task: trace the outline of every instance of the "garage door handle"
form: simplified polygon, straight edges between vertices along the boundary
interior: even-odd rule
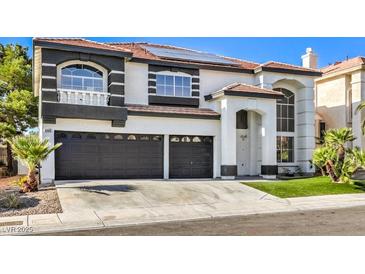
[[[190,164],[192,165],[193,163],[191,160]]]

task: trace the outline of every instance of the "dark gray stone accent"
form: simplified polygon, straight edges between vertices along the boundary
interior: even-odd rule
[[[148,86],[151,87],[156,87],[156,81],[148,81]]]
[[[124,120],[112,120],[112,127],[125,127],[125,125],[126,121]]]
[[[148,75],[149,80],[150,79],[156,79],[156,74],[150,73]]]
[[[151,94],[156,94],[156,92],[157,92],[155,87],[149,87],[148,89],[148,93]]]
[[[56,117],[43,116],[43,123],[50,124],[56,124]]]
[[[68,118],[90,119],[103,120],[127,120],[127,116],[128,116],[126,107],[113,107],[93,106],[81,105],[67,104],[48,102],[42,102],[42,117]]]
[[[192,89],[198,89],[199,90],[200,89],[200,85],[198,84],[192,84]]]
[[[221,176],[237,176],[237,165],[221,165]]]
[[[42,88],[49,89],[56,89],[57,87],[57,81],[56,79],[42,78]]]
[[[199,98],[190,98],[178,97],[160,96],[149,96],[149,104],[164,105],[176,105],[187,106],[198,107],[199,105]]]
[[[124,91],[125,91],[124,85],[110,85],[109,88],[109,93],[111,94],[124,95]]]
[[[152,72],[168,71],[175,72],[181,72],[189,74],[192,76],[199,76],[199,69],[184,68],[182,67],[171,66],[167,64],[160,66],[153,65],[149,65],[149,71]]]
[[[124,59],[112,56],[106,56],[93,54],[92,52],[82,53],[75,51],[58,50],[54,49],[44,48],[42,50],[42,63],[48,63],[58,65],[64,62],[74,60],[90,61],[98,64],[104,67],[109,71],[115,70],[120,71],[124,71]]]
[[[113,82],[123,83],[125,82],[125,78],[124,74],[116,73],[110,73],[108,77],[108,82],[109,84]]]
[[[43,101],[47,101],[58,102],[58,93],[55,91],[42,91],[42,99]]]
[[[109,105],[112,106],[124,106],[124,97],[120,96],[111,96],[110,98]]]
[[[261,175],[277,175],[278,173],[278,166],[276,165],[262,165],[261,168]]]
[[[57,68],[54,66],[42,66],[42,75],[45,76],[52,76],[56,77],[57,73]]]
[[[200,79],[198,78],[192,78],[192,83],[198,83],[199,85]]]
[[[198,91],[192,91],[192,96],[197,97],[201,96],[200,95],[200,92]]]

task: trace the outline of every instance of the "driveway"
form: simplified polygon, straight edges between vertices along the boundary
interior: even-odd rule
[[[259,213],[276,209],[283,211],[288,206],[285,200],[280,199],[241,184],[237,181],[201,180],[192,181],[180,180],[97,180],[83,181],[57,181],[56,186],[64,213],[80,214],[89,212],[96,215],[103,222],[129,222],[134,223],[151,221],[151,219],[164,221],[185,219],[204,218],[242,214],[246,212]]]

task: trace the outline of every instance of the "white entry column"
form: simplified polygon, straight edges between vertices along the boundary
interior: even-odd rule
[[[229,106],[229,99],[226,98],[221,100],[221,175],[222,179],[234,179],[237,174],[236,149],[236,113],[233,108]]]
[[[277,134],[276,133],[276,116],[272,114],[276,112],[275,100],[272,105],[272,110],[269,112],[262,115],[262,126],[261,130],[262,140],[262,157],[261,174],[264,178],[269,179],[275,179],[278,169],[277,165],[276,139]]]
[[[164,138],[163,161],[164,179],[169,179],[169,135],[165,133]]]
[[[41,184],[51,183],[54,181],[55,177],[55,155],[54,150],[47,158],[46,160],[42,161],[41,166],[40,172]],[[47,124],[41,124],[40,127],[39,136],[41,140],[49,139],[49,146],[51,147],[55,145],[54,140],[54,129],[47,127]]]

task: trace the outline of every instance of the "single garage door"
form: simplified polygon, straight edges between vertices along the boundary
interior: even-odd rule
[[[213,178],[213,137],[209,136],[170,136],[169,155],[169,170],[170,178]]]
[[[163,136],[159,135],[116,134],[102,133],[61,132],[58,130],[55,134],[55,141],[63,144],[55,153],[55,173],[56,179],[104,179],[113,178],[117,179],[128,178],[163,178]]]

